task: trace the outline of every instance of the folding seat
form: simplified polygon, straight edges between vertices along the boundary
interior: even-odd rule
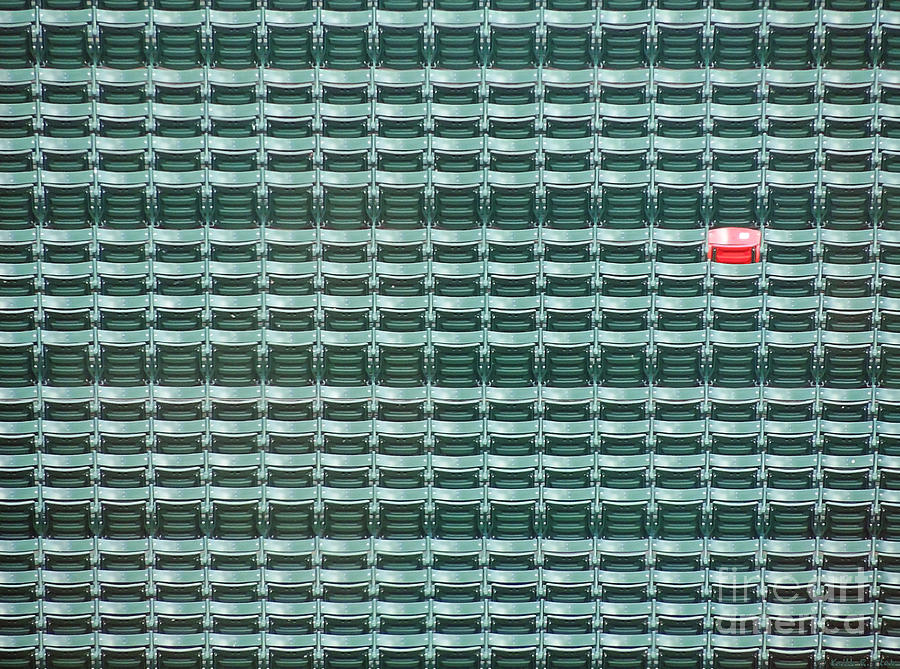
[[[179,540],[198,539],[202,537],[204,532],[200,502],[190,501],[161,501],[157,500],[155,506],[154,514],[155,522],[155,536],[160,539],[173,540]]]
[[[50,669],[87,669],[92,664],[92,655],[91,648],[48,648],[46,656],[46,666]]]
[[[313,651],[309,649],[270,648],[268,652],[268,665],[274,669],[312,669],[314,665],[313,660]]]
[[[210,382],[219,385],[227,386],[244,385],[252,385],[259,382],[258,360],[258,354],[255,346],[233,346],[213,343],[210,360]]]
[[[43,363],[42,378],[46,384],[57,386],[75,386],[89,384],[93,377],[89,352],[86,346],[67,346],[45,345],[43,351]]]
[[[733,504],[721,502],[713,503],[710,533],[711,538],[730,541],[758,539],[757,518],[757,502],[751,502],[740,504]]]
[[[321,382],[328,385],[364,385],[368,383],[369,377],[367,350],[363,347],[342,347],[329,345],[325,347],[323,357]]]
[[[582,70],[592,67],[594,58],[593,51],[593,37],[591,27],[587,25],[574,25],[567,21],[565,25],[548,25],[546,37],[546,51],[544,61],[545,66],[555,68],[567,70]]]
[[[367,66],[371,63],[368,45],[368,38],[365,25],[356,25],[352,24],[337,26],[327,24],[323,26],[324,33],[322,47],[320,55],[320,64],[324,67],[335,69],[354,69]]]
[[[789,19],[781,24],[781,17],[771,22],[767,39],[767,65],[772,68],[793,70],[798,69],[808,69],[816,63],[815,45],[812,26],[807,26],[803,20],[804,15],[797,15],[797,21]]]
[[[592,219],[590,190],[587,186],[565,187],[561,186],[547,186],[545,196],[545,225],[552,229],[569,229],[582,228],[589,224]]]
[[[792,541],[814,539],[814,531],[815,513],[812,505],[794,503],[790,504],[770,501],[768,505],[768,523],[766,533],[766,538],[781,541],[788,540]]]
[[[210,667],[214,669],[259,669],[258,649],[254,648],[244,648],[240,649],[228,648],[214,648],[212,650],[212,660]]]
[[[621,387],[638,387],[647,385],[647,345],[625,346],[602,345],[599,362],[599,379],[604,386]]]
[[[270,345],[268,349],[267,358],[268,371],[266,377],[269,383],[294,386],[312,384],[315,379],[313,352],[310,347],[293,347]]]
[[[314,202],[311,188],[286,188],[270,186],[268,192],[267,222],[269,226],[277,228],[309,228],[314,220]]]
[[[824,205],[824,218],[830,228],[847,230],[864,228],[870,225],[873,200],[871,188],[865,186],[854,188],[826,185]]]
[[[227,501],[218,499],[213,501],[210,519],[209,536],[216,539],[250,539],[259,538],[260,532],[257,502],[247,502]]]
[[[33,226],[38,222],[37,209],[35,205],[35,192],[31,187],[23,188],[6,188],[0,189],[0,229],[25,229]]]
[[[368,210],[368,200],[366,188],[341,188],[325,185],[323,193],[322,220],[325,225],[332,229],[356,229],[362,227],[362,222],[369,221]]]
[[[666,344],[657,346],[655,359],[656,383],[660,385],[678,387],[685,387],[697,385],[701,382],[701,373],[702,359],[700,347],[692,344],[679,346]]]
[[[721,23],[717,21],[713,30],[713,39],[710,57],[711,65],[718,68],[731,69],[748,69],[758,67],[760,62],[759,45],[759,28],[754,24],[745,24]]]
[[[758,350],[756,346],[729,346],[717,343],[713,345],[711,364],[709,372],[709,382],[716,386],[733,388],[755,386],[758,382]]]
[[[655,538],[673,541],[681,541],[702,539],[702,510],[700,505],[688,504],[658,503],[657,510],[655,533]]]
[[[385,23],[384,18],[380,16],[379,21],[377,66],[401,70],[416,69],[424,66],[426,58],[424,31],[422,26],[414,26],[399,22],[395,25]]]
[[[881,26],[881,47],[879,65],[887,69],[897,69],[897,64],[900,60],[898,57],[898,38],[900,38],[900,33],[895,26]]]
[[[537,380],[535,368],[535,351],[531,344],[519,346],[490,346],[488,365],[488,383],[494,387],[525,387],[534,385]]]
[[[11,669],[14,667],[20,667],[23,669],[37,669],[36,649],[32,648],[28,649],[22,648],[20,649],[11,649],[0,652],[0,667],[7,669]]]
[[[3,55],[0,59],[0,66],[9,69],[16,69],[32,67],[35,63],[35,53],[31,26],[27,25],[13,26],[5,25],[0,33],[0,42],[3,46]]]
[[[44,533],[47,538],[62,539],[83,539],[93,537],[90,502],[73,502],[65,504],[45,502],[44,509]]]
[[[87,67],[91,62],[91,53],[86,25],[76,23],[57,25],[42,22],[40,39],[41,47],[41,65],[52,68],[71,69]],[[26,49],[25,53],[30,52]]]
[[[432,532],[434,537],[440,539],[477,539],[481,537],[482,528],[480,502],[462,502],[452,503],[448,501],[436,502],[432,520],[433,525]]]
[[[2,534],[3,540],[20,540],[36,538],[38,534],[37,515],[33,502],[11,502],[0,505],[0,515],[3,519]]]
[[[604,24],[600,43],[599,60],[602,67],[614,69],[628,69],[644,67],[648,66],[647,30],[646,26],[624,26]]]
[[[139,539],[147,537],[148,529],[147,509],[143,502],[134,503],[124,502],[103,501],[101,505],[100,514],[99,536],[104,539]]]
[[[834,25],[829,22],[825,27],[825,33],[824,46],[822,54],[822,65],[827,68],[836,69],[863,69],[872,66],[873,62],[872,25],[853,25],[849,26],[845,24]]]
[[[426,516],[423,502],[416,501],[414,502],[379,502],[378,515],[378,527],[377,534],[378,538],[403,540],[410,539],[419,539],[424,538],[426,530]]]
[[[455,388],[464,387],[473,387],[479,383],[481,376],[481,353],[479,346],[442,346],[434,345],[434,360],[433,383],[438,386]]]
[[[219,186],[214,185],[212,189],[209,216],[210,224],[223,229],[237,229],[251,227],[258,221],[258,196],[255,188]]]
[[[880,346],[880,353],[876,369],[876,377],[878,386],[885,388],[895,388],[900,386],[900,376],[897,372],[900,368],[900,351],[896,346],[886,345]]]
[[[322,536],[326,538],[341,539],[358,539],[370,537],[369,526],[369,510],[368,503],[351,503],[347,501],[340,503],[333,501],[326,501],[322,521]]]
[[[542,537],[557,540],[574,540],[591,538],[593,534],[593,523],[591,517],[591,502],[581,502],[572,504],[564,503],[551,503],[547,502],[544,513],[545,517]]]
[[[113,346],[101,343],[98,376],[99,382],[104,385],[125,386],[140,386],[146,382],[146,349],[142,346]]]
[[[825,386],[837,388],[858,388],[870,385],[870,350],[868,345],[849,348],[830,346],[825,345],[824,350],[822,373],[822,380]]]
[[[144,25],[124,25],[117,23],[113,25],[100,24],[98,52],[98,65],[118,69],[133,69],[147,65]]]
[[[100,657],[100,666],[104,669],[123,669],[126,667],[132,667],[135,669],[145,669],[149,666],[146,655],[146,650],[142,648],[129,648],[123,649],[101,648]]]
[[[241,69],[258,65],[259,60],[256,30],[256,26],[219,25],[213,24],[211,37],[210,66],[228,69]]]
[[[0,350],[0,360],[3,364],[0,373],[0,387],[20,387],[34,384],[38,381],[34,349],[30,346],[3,346]]]
[[[490,661],[490,666],[505,669],[509,669],[513,667],[523,667],[527,669],[536,669],[537,665],[536,650],[532,648],[530,649],[519,649],[521,648],[509,649],[495,648],[491,650]]]
[[[656,56],[656,66],[674,69],[682,69],[699,68],[705,60],[703,44],[702,27],[689,24],[667,25],[658,23],[656,39],[657,43]]]
[[[605,501],[602,505],[599,533],[601,538],[620,540],[646,539],[649,535],[647,502],[614,503]]]
[[[476,226],[481,218],[481,204],[477,188],[467,187],[450,187],[436,186],[433,205],[433,222],[436,227],[451,229],[470,229]]]
[[[270,67],[282,69],[296,69],[312,67],[315,60],[315,47],[313,37],[313,29],[311,25],[306,25],[271,23],[267,19],[266,52],[266,62]]]
[[[481,65],[482,51],[479,22],[480,18],[469,24],[465,21],[464,15],[460,15],[461,23],[444,23],[441,17],[435,17],[431,66],[437,68],[455,70],[467,70],[477,68]]]

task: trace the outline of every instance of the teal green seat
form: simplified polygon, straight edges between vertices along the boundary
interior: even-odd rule
[[[742,387],[755,386],[758,382],[757,346],[741,347],[721,346],[717,345],[713,347],[712,361],[709,380],[711,384],[723,387]]]
[[[452,347],[436,346],[434,352],[434,376],[433,381],[435,385],[449,387],[474,387],[480,382],[480,354],[477,347]]]
[[[124,386],[142,386],[146,381],[146,351],[143,346],[135,347],[115,347],[101,346],[100,358],[99,381],[103,385]]]
[[[166,346],[159,346],[156,353],[156,383],[161,385],[194,386],[203,383],[204,369],[200,346],[186,346],[182,347]]]
[[[701,67],[705,58],[703,44],[702,29],[693,27],[677,28],[666,26],[660,26],[657,30],[657,41],[656,62],[657,66],[674,69],[684,69]]]
[[[424,35],[421,28],[405,28],[381,27],[379,32],[378,45],[378,66],[403,70],[420,68],[424,66],[426,57],[425,50]]]
[[[0,504],[0,515],[3,519],[2,535],[5,540],[13,540],[30,539],[38,536],[36,507],[30,502],[17,502]]]
[[[133,69],[145,66],[147,62],[144,31],[142,27],[123,27],[101,26],[98,59],[100,65],[118,69]]]
[[[489,533],[491,538],[498,539],[523,539],[534,538],[537,534],[536,523],[537,519],[535,507],[532,502],[522,503],[506,503],[494,502],[490,504],[489,521]]]
[[[824,521],[824,526],[822,530],[822,538],[830,540],[845,541],[864,540],[870,538],[871,507],[867,504],[848,504],[828,503],[825,508]]]
[[[646,385],[648,379],[647,364],[647,352],[645,346],[604,346],[601,350],[599,365],[599,377],[602,384],[614,387],[638,387]]]
[[[178,70],[195,68],[201,66],[204,61],[200,26],[170,26],[162,25],[156,27],[156,63],[163,67]]]
[[[877,526],[877,537],[883,540],[896,541],[900,535],[900,508],[892,504],[881,504],[879,511]]]
[[[213,186],[212,191],[211,205],[209,213],[210,222],[217,227],[228,229],[237,229],[251,227],[255,227],[258,219],[258,197],[256,188],[221,186]]]
[[[900,63],[900,32],[895,28],[891,28],[883,27],[881,33],[881,41],[882,43],[880,57],[880,65],[889,69],[896,69]]]
[[[325,67],[337,69],[352,69],[368,66],[370,62],[367,36],[365,28],[328,26],[325,31],[323,46],[321,54],[321,64]]]
[[[258,66],[258,58],[257,37],[254,27],[235,27],[213,26],[210,56],[210,65],[227,69],[241,69]]]
[[[773,26],[769,28],[767,55],[767,66],[782,69],[807,69],[815,64],[815,51],[813,31],[812,27],[795,27]]]
[[[367,355],[365,349],[360,347],[347,347],[327,346],[325,350],[322,365],[322,382],[331,385],[345,386],[350,385],[362,385],[368,383],[369,376]]]
[[[44,531],[47,538],[62,539],[80,539],[93,537],[93,533],[90,510],[88,504],[81,502],[63,504],[46,502],[44,506],[44,513],[48,514]]]
[[[655,536],[662,539],[681,541],[701,538],[702,511],[700,505],[690,504],[679,504],[659,503],[657,509]]]
[[[712,50],[710,60],[717,67],[728,69],[746,69],[758,67],[760,62],[759,45],[759,30],[755,27],[734,27],[717,25],[714,30]],[[734,4],[741,4],[741,2],[735,2]]]
[[[591,508],[589,503],[571,504],[573,505],[548,504],[545,511],[543,535],[550,539],[567,540],[574,540],[591,538],[593,531],[593,523],[591,515]]]
[[[481,515],[478,503],[459,503],[441,502],[435,504],[435,511],[433,519],[433,537],[444,539],[473,539],[481,537]]]
[[[853,189],[827,186],[825,191],[824,216],[830,227],[837,229],[859,229],[868,227],[871,220],[873,197],[870,188],[859,188]]]
[[[900,350],[894,346],[883,346],[881,349],[877,367],[876,376],[877,382],[879,387],[892,388],[896,388],[900,387]]]
[[[822,56],[823,66],[835,69],[859,69],[873,66],[873,51],[872,36],[869,27],[839,27],[830,25],[826,27],[824,48]]]
[[[870,385],[870,357],[869,346],[857,347],[839,348],[832,346],[826,346],[824,351],[822,371],[822,381],[827,387],[846,388],[858,388]]]
[[[647,538],[649,533],[648,522],[648,511],[646,503],[619,504],[604,502],[602,507],[600,521],[601,525],[599,529],[601,538],[623,540]]]
[[[655,365],[656,376],[655,381],[660,385],[678,387],[684,387],[698,385],[701,381],[701,352],[699,346],[689,345],[683,346],[659,345],[657,349]]]
[[[814,519],[815,515],[813,506],[808,504],[787,504],[770,502],[768,508],[768,524],[766,530],[766,537],[770,539],[785,540],[798,540],[811,539],[815,537]]]
[[[67,69],[81,68],[89,65],[91,60],[90,48],[86,26],[73,25],[71,26],[43,26],[43,38],[41,62],[43,66]],[[21,53],[20,48],[15,51]],[[25,53],[29,53],[26,48]]]
[[[769,190],[767,209],[767,224],[773,228],[782,229],[799,229],[808,228],[815,221],[813,189],[805,187],[799,188],[786,188],[772,186]]]
[[[716,539],[738,541],[758,538],[758,507],[755,503],[742,505],[718,503],[713,506],[712,517],[711,536]]]
[[[491,347],[488,368],[488,384],[497,387],[527,387],[535,384],[537,379],[534,351],[531,347],[505,347],[498,346]]]
[[[536,209],[536,193],[534,187],[510,188],[495,187],[491,189],[489,203],[489,224],[495,227],[509,230],[530,228],[536,224],[538,213]]]
[[[314,376],[312,350],[308,348],[297,349],[272,345],[269,349],[267,360],[268,367],[267,380],[277,385],[306,385],[313,382]]]
[[[611,28],[602,32],[599,56],[600,63],[605,67],[613,69],[620,69],[646,67],[648,63],[648,54],[646,34],[646,28]]]
[[[44,367],[42,371],[44,382],[50,385],[71,386],[83,385],[91,382],[93,375],[90,369],[89,354],[85,346],[58,346],[44,345],[43,358]]]
[[[383,346],[379,347],[378,369],[376,382],[380,385],[395,387],[417,387],[423,385],[425,381],[425,366],[424,350],[420,348],[406,348]]]
[[[51,667],[63,669],[80,669],[89,667],[92,661],[91,650],[78,648],[64,649],[55,648],[47,650],[47,665]]]
[[[523,69],[537,66],[537,55],[535,27],[523,27],[514,28],[492,28],[491,35],[489,63],[493,67],[505,69]]]
[[[432,51],[432,66],[436,67],[456,70],[477,67],[481,64],[481,41],[478,27],[453,27],[435,26],[434,33],[434,45]]]
[[[673,229],[688,229],[697,227],[699,221],[704,219],[704,204],[702,191],[694,187],[684,188],[677,188],[665,186],[659,186],[657,192],[658,226]]]
[[[577,28],[565,28],[550,26],[547,33],[547,45],[545,57],[545,64],[550,67],[569,70],[583,69],[591,66],[593,60],[592,47],[592,36],[589,29]]]
[[[9,69],[15,69],[32,67],[35,63],[35,55],[32,34],[30,26],[21,26],[19,27],[3,27],[0,31],[0,66]]]

